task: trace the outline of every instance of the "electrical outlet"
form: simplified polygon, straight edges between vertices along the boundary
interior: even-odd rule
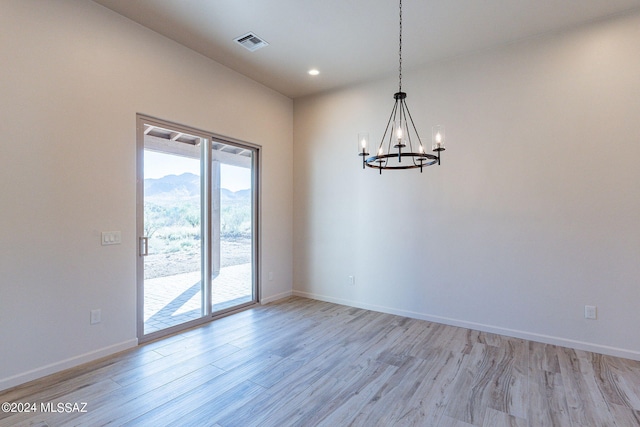
[[[355,277],[353,276],[348,276],[348,282],[350,286],[354,286],[355,284]]]
[[[90,324],[93,325],[97,324],[101,322],[101,310],[99,309],[95,309],[90,311]]]
[[[272,273],[274,272],[269,272],[268,275],[268,279],[269,281],[273,281],[274,274]]]
[[[585,319],[596,320],[597,318],[597,307],[595,306],[585,305],[584,311],[584,315]]]

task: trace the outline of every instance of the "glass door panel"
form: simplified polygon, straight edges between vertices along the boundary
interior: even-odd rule
[[[213,258],[211,299],[212,303],[211,312],[216,313],[234,308],[247,303],[252,303],[257,301],[254,282],[254,226],[255,210],[253,181],[254,173],[253,167],[254,153],[250,150],[218,142],[213,144],[212,165],[212,223],[213,227],[212,246]]]
[[[144,164],[144,236],[146,248],[144,259],[143,311],[144,335],[180,325],[204,316],[202,284],[202,205],[202,187],[200,150],[196,144],[167,140],[161,142],[165,145],[158,144],[160,136],[145,135]]]

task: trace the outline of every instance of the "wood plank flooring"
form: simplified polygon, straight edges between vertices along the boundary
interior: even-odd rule
[[[89,426],[108,425],[131,426],[443,426],[640,426],[640,362],[591,353],[296,297],[280,302],[247,310],[192,330],[20,386],[0,394],[0,402],[36,403],[36,413],[0,413],[0,426]],[[42,412],[42,404],[56,403],[86,403],[86,412]]]

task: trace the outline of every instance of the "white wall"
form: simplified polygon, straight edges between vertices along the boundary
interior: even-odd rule
[[[375,170],[362,170],[356,151],[357,132],[368,132],[378,142],[392,108],[397,77],[294,101],[294,294],[579,348],[640,359],[640,169],[640,13],[635,13],[410,71],[405,68],[412,58],[404,58],[403,88],[408,94],[407,102],[417,126],[430,145],[431,124],[446,124],[448,147],[441,166],[428,168],[422,175],[416,171],[388,171],[379,176]],[[598,306],[598,320],[585,320],[583,314],[585,304]],[[348,275],[355,275],[356,286],[348,286]],[[389,57],[391,70],[397,58]]]
[[[292,101],[226,68],[168,40],[92,2],[67,0],[45,1],[4,0],[0,4],[0,196],[0,389],[101,356],[136,344],[136,189],[136,116],[138,112],[261,145],[263,149],[262,272],[274,271],[274,281],[263,281],[262,297],[267,300],[291,293],[292,276]],[[100,246],[100,231],[122,230],[122,246]],[[89,310],[102,308],[102,324],[89,325]]]

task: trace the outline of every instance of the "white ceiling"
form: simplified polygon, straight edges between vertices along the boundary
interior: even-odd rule
[[[98,3],[245,75],[289,97],[294,98],[395,73],[398,67],[398,2],[389,0],[93,0]],[[634,9],[640,8],[640,0],[403,0],[403,68],[462,55],[578,25]],[[270,45],[252,53],[234,42],[234,38],[252,31]],[[311,68],[318,68],[321,74],[314,77],[306,73]]]

